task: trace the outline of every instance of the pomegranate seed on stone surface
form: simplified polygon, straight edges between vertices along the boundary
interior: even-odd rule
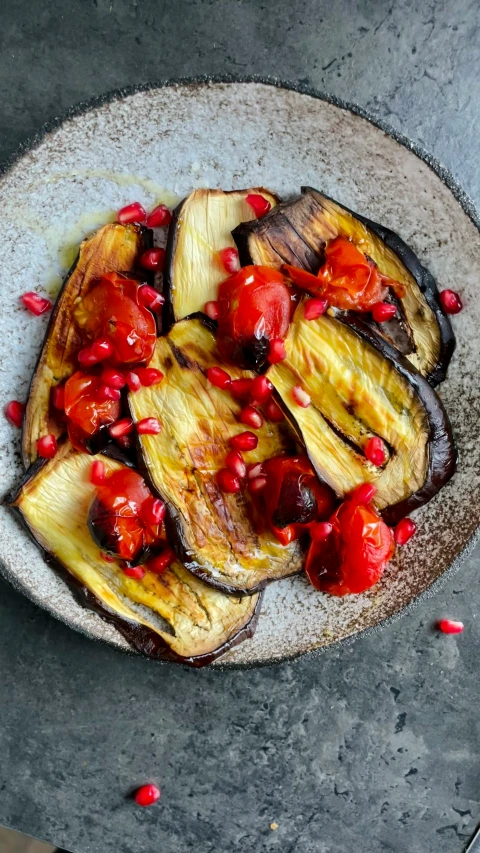
[[[106,384],[101,384],[98,388],[97,392],[97,396],[99,400],[103,401],[108,400],[119,401],[121,398],[121,390],[117,389]]]
[[[146,212],[143,206],[138,202],[134,202],[121,208],[117,214],[117,220],[120,224],[141,223],[145,222],[146,216]]]
[[[403,518],[396,526],[394,532],[394,537],[396,544],[403,546],[411,539],[416,532],[417,528],[415,522],[409,518]]]
[[[47,435],[43,436],[37,440],[37,451],[39,456],[45,458],[53,458],[56,454],[58,450],[57,442],[55,437],[52,433]]]
[[[305,304],[304,311],[304,319],[310,321],[316,319],[325,313],[328,306],[328,302],[324,299],[318,298],[313,298],[307,300]]]
[[[240,413],[239,417],[239,421],[244,424],[254,429],[260,429],[263,424],[263,417],[259,411],[253,406],[249,405],[244,408]]]
[[[252,493],[256,493],[262,491],[266,487],[267,483],[266,477],[260,476],[253,479],[249,481],[249,488]]]
[[[316,541],[321,541],[328,537],[332,531],[332,524],[328,522],[318,522],[313,525],[310,529],[310,534],[312,539]]]
[[[279,422],[283,421],[285,417],[283,412],[274,399],[270,399],[265,406],[264,409],[265,414],[268,419],[273,422]]]
[[[122,437],[127,436],[133,431],[133,421],[129,418],[124,418],[117,421],[113,424],[108,427],[108,431],[111,437],[117,439]]]
[[[124,574],[132,578],[139,580],[143,579],[146,573],[145,569],[141,566],[126,566],[123,570]]]
[[[123,374],[117,370],[108,367],[104,367],[100,376],[101,381],[112,388],[121,389],[125,386],[126,382],[125,378]]]
[[[165,204],[158,204],[148,215],[146,222],[147,227],[151,228],[160,227],[166,227],[171,222],[171,213]]]
[[[271,203],[260,194],[248,194],[245,200],[252,209],[256,217],[258,218],[266,214],[271,208]]]
[[[157,435],[162,431],[162,426],[158,419],[154,417],[148,417],[139,421],[136,425],[137,433],[140,435]]]
[[[166,547],[162,552],[149,560],[145,565],[148,570],[156,574],[161,574],[176,560],[176,555],[171,547]]]
[[[53,407],[60,411],[64,410],[64,385],[58,385],[52,388],[51,398]]]
[[[140,259],[140,266],[144,269],[154,271],[160,271],[163,269],[165,257],[165,249],[155,247],[157,248],[150,248],[143,253]]]
[[[370,438],[367,442],[364,448],[365,458],[374,465],[378,467],[384,463],[386,456],[384,443],[380,438],[375,436]]]
[[[463,306],[460,296],[454,291],[447,289],[440,292],[439,297],[442,308],[446,313],[453,314],[457,314],[462,310]]]
[[[154,525],[159,525],[163,522],[166,512],[166,504],[159,498],[154,498],[146,507],[143,511],[144,520],[149,524]]]
[[[368,504],[372,500],[375,495],[377,490],[375,485],[371,483],[364,482],[354,489],[350,496],[351,500],[358,504]]]
[[[226,466],[234,475],[240,479],[242,479],[246,476],[247,468],[242,456],[238,451],[232,450],[227,454],[225,461]]]
[[[141,382],[136,372],[130,371],[126,373],[126,383],[130,391],[134,393],[140,390],[141,386]]]
[[[111,341],[107,339],[98,339],[92,343],[91,349],[92,353],[96,357],[98,362],[105,360],[111,357],[114,351],[114,347]]]
[[[20,297],[20,299],[23,304],[30,312],[36,316],[39,316],[52,308],[52,304],[51,301],[41,296],[34,292],[27,292]]]
[[[106,471],[105,464],[99,460],[95,460],[92,464],[90,474],[90,482],[94,485],[98,486],[104,483],[106,478]]]
[[[250,395],[250,391],[254,380],[247,378],[240,378],[238,379],[232,380],[231,384],[229,388],[230,393],[237,399],[247,399]]]
[[[250,392],[251,399],[254,405],[261,405],[271,398],[273,390],[273,384],[263,375],[261,376],[257,376],[252,382]]]
[[[396,306],[390,303],[380,302],[375,304],[372,308],[372,316],[376,323],[382,323],[387,321],[391,319],[396,315],[397,311]]]
[[[258,477],[264,476],[264,469],[262,463],[254,463],[248,467],[247,475],[248,479],[254,479]]]
[[[297,385],[292,388],[292,394],[293,398],[298,405],[306,409],[311,403],[311,396],[299,385]]]
[[[228,273],[232,274],[236,272],[240,269],[239,256],[237,249],[232,247],[227,248],[223,249],[219,252],[219,256],[222,264],[224,268]]]
[[[258,445],[258,437],[254,434],[248,431],[244,432],[231,437],[229,441],[230,445],[235,449],[241,451],[247,451],[255,449]]]
[[[137,805],[144,807],[150,806],[159,800],[161,795],[160,791],[156,785],[148,784],[141,787],[135,792],[134,799]]]
[[[163,295],[149,285],[143,283],[138,290],[138,299],[141,304],[153,312],[159,310],[166,300]]]
[[[210,301],[205,303],[204,310],[208,317],[213,320],[217,320],[219,315],[219,306],[217,301]]]
[[[239,492],[241,487],[240,480],[231,471],[226,468],[223,468],[218,471],[216,475],[216,481],[221,490],[224,492],[233,494]]]
[[[7,405],[5,409],[5,417],[9,420],[11,424],[18,428],[22,426],[24,410],[25,408],[24,404],[18,401],[10,401]]]
[[[464,629],[464,624],[460,621],[456,621],[448,619],[441,619],[437,624],[439,629],[442,633],[449,634],[455,634],[462,633]]]
[[[270,341],[269,346],[269,350],[267,358],[270,364],[275,364],[280,362],[286,358],[286,351],[284,341],[279,338]]]
[[[98,362],[98,358],[94,353],[91,347],[87,347],[82,349],[78,352],[77,359],[80,365],[85,368],[89,368],[96,365]]]
[[[158,384],[163,380],[164,374],[160,370],[153,368],[137,368],[136,373],[140,381],[141,385],[145,387],[149,387],[153,385]]]
[[[218,366],[213,366],[215,367],[208,368],[206,372],[207,378],[212,385],[221,389],[224,390],[228,389],[231,384],[231,378],[227,372]]]

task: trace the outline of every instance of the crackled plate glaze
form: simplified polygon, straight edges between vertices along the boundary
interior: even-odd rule
[[[414,152],[405,141],[396,139],[355,111],[308,93],[255,81],[183,83],[100,99],[94,106],[76,111],[57,127],[45,132],[15,162],[0,181],[1,399],[24,398],[44,333],[47,318],[35,318],[19,307],[18,295],[30,289],[55,296],[81,238],[125,204],[138,199],[148,208],[161,200],[173,204],[195,187],[239,188],[264,184],[283,196],[297,191],[301,184],[313,185],[350,207],[397,231],[432,271],[440,286],[460,291],[466,310],[453,320],[458,346],[441,394],[451,418],[460,454],[458,473],[430,504],[416,513],[419,533],[389,567],[381,583],[367,594],[339,599],[318,594],[300,576],[270,585],[266,591],[256,636],[230,652],[220,664],[255,665],[291,658],[340,641],[392,618],[430,587],[471,548],[480,516],[480,299],[480,235],[467,199],[439,166]],[[67,585],[53,572],[7,508],[0,507],[0,566],[5,577],[40,606],[79,631],[123,649],[128,646],[114,628],[76,603]],[[3,493],[13,486],[22,474],[19,435],[1,418],[0,473]]]

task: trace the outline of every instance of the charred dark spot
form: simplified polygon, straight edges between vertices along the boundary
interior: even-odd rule
[[[173,366],[173,359],[169,356],[167,356],[164,360],[164,365],[166,370],[171,370]]]
[[[169,342],[173,355],[179,366],[185,369],[193,369],[195,365],[188,358],[183,351],[176,347],[173,343]]]

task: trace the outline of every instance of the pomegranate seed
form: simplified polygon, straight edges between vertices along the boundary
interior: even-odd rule
[[[265,403],[271,397],[273,390],[273,385],[264,375],[256,377],[252,382],[251,389],[251,398],[255,405],[259,405]]]
[[[149,387],[153,385],[158,384],[163,380],[164,374],[160,370],[153,368],[138,368],[136,371],[136,375],[138,375],[141,385],[145,387]]]
[[[267,403],[264,409],[265,414],[268,419],[273,422],[279,422],[283,421],[285,417],[283,412],[276,402],[272,399],[267,402]]]
[[[108,427],[109,435],[113,438],[117,439],[122,437],[127,436],[133,431],[133,421],[129,418],[124,418],[117,421],[113,424]]]
[[[208,317],[213,320],[218,320],[219,312],[219,306],[217,301],[210,301],[205,303],[204,310]]]
[[[270,364],[275,364],[280,362],[285,359],[287,355],[284,342],[281,338],[270,341],[269,346],[269,350],[267,358]]]
[[[56,454],[58,450],[57,442],[55,437],[52,433],[44,436],[37,440],[37,451],[39,456],[45,458],[53,458]]]
[[[232,274],[236,272],[240,269],[239,256],[238,252],[234,247],[224,249],[219,252],[219,256],[223,266],[228,273]]]
[[[150,806],[151,805],[158,801],[161,795],[159,788],[152,784],[148,784],[139,788],[135,793],[134,798],[137,805],[144,807]]]
[[[157,435],[162,431],[162,426],[158,419],[154,417],[148,417],[139,421],[136,425],[137,433],[141,435]]]
[[[141,382],[136,372],[130,371],[126,374],[126,383],[130,391],[134,393],[141,389]]]
[[[397,312],[396,306],[392,304],[384,302],[379,302],[374,305],[372,309],[372,316],[376,323],[380,323],[385,322],[393,318]]]
[[[171,220],[171,213],[165,204],[158,204],[148,215],[146,222],[147,227],[151,228],[168,226]]]
[[[271,203],[260,194],[248,194],[245,200],[252,209],[256,217],[258,218],[266,214],[271,208]]]
[[[448,619],[443,619],[438,622],[438,629],[442,632],[446,634],[455,634],[462,633],[464,629],[464,624],[460,621],[455,621]]]
[[[77,356],[78,361],[81,366],[85,368],[90,368],[98,363],[98,358],[94,353],[91,347],[88,347],[80,350]]]
[[[100,558],[105,561],[105,562],[110,563],[114,562],[114,557],[104,552],[100,552]]]
[[[258,437],[254,434],[248,431],[244,432],[231,437],[229,441],[230,445],[236,450],[243,451],[255,450],[258,445]]]
[[[120,372],[108,367],[104,367],[100,376],[101,381],[112,388],[121,389],[125,386],[126,382],[124,375]]]
[[[448,289],[440,292],[439,297],[441,305],[444,311],[449,314],[457,314],[462,310],[463,304],[459,295],[454,291]]]
[[[415,522],[409,518],[403,518],[397,525],[394,532],[394,537],[396,544],[403,546],[411,539],[416,532],[417,528]]]
[[[40,296],[34,292],[29,292],[24,294],[20,298],[22,303],[30,312],[36,316],[39,316],[52,308],[52,304],[50,300]]]
[[[142,205],[138,202],[134,202],[121,208],[117,214],[117,220],[120,224],[141,223],[145,222],[146,216],[146,212]]]
[[[253,493],[257,493],[261,491],[266,487],[267,483],[267,478],[262,476],[263,477],[257,477],[249,481],[249,490]]]
[[[212,385],[221,389],[226,390],[231,384],[231,379],[229,375],[226,371],[219,367],[207,368],[206,374],[207,378]]]
[[[141,305],[154,312],[160,309],[163,304],[164,304],[165,300],[164,296],[152,287],[146,284],[140,286],[138,293],[138,299]]]
[[[106,478],[106,470],[105,465],[101,460],[97,460],[92,463],[90,474],[90,482],[94,485],[98,486],[104,483]]]
[[[312,540],[319,541],[326,539],[331,533],[333,528],[331,523],[327,522],[319,522],[312,525],[310,529],[310,533]]]
[[[7,404],[5,410],[5,414],[6,418],[10,421],[10,423],[18,428],[22,426],[24,410],[25,408],[24,404],[18,401],[12,401]]]
[[[232,450],[227,454],[225,461],[226,466],[237,478],[242,479],[246,476],[247,468],[242,456],[238,451]]]
[[[119,401],[121,398],[121,391],[106,384],[101,384],[98,388],[97,392],[97,396],[99,400],[103,401],[108,400]]]
[[[145,569],[141,566],[126,566],[123,570],[124,574],[129,577],[139,580],[143,579],[146,573]]]
[[[163,269],[165,257],[165,249],[161,248],[152,248],[145,251],[140,258],[140,265],[143,269],[156,271],[160,271]]]
[[[146,568],[150,571],[156,574],[161,574],[176,560],[176,555],[171,547],[166,547],[160,554],[149,560],[146,564]]]
[[[154,498],[146,507],[143,511],[143,516],[146,523],[152,525],[159,525],[163,522],[166,512],[166,504],[160,499],[156,499]]]
[[[107,359],[111,357],[114,351],[114,347],[111,341],[107,339],[98,339],[92,344],[91,348],[92,352],[96,357],[99,362]]]
[[[59,385],[52,388],[52,393],[51,398],[53,407],[60,411],[64,410],[64,385]]]
[[[250,391],[252,384],[254,380],[246,378],[239,378],[241,379],[232,380],[231,384],[229,388],[230,393],[237,399],[247,399],[250,395]]]
[[[240,480],[228,469],[225,468],[218,471],[216,475],[216,482],[222,491],[228,493],[238,493],[241,487]]]
[[[306,409],[311,403],[311,397],[301,386],[297,385],[292,388],[292,394],[293,398],[298,405]]]
[[[248,467],[247,475],[248,479],[253,479],[264,476],[264,469],[262,463],[254,463]]]
[[[377,490],[375,485],[371,483],[364,482],[354,489],[350,496],[351,500],[358,504],[368,504],[372,500],[375,495]]]
[[[385,446],[382,440],[378,437],[371,437],[367,442],[364,448],[365,458],[374,465],[378,467],[384,463],[386,457]]]
[[[240,422],[255,429],[260,429],[263,424],[263,417],[259,411],[254,406],[248,405],[240,412],[239,419]]]
[[[310,321],[316,319],[320,316],[324,314],[327,309],[328,305],[326,299],[316,298],[306,300],[304,311],[304,316],[305,320]]]

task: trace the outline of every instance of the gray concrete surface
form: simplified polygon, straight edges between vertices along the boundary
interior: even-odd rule
[[[460,853],[480,819],[478,645],[479,550],[444,590],[380,634],[316,658],[258,671],[221,673],[185,671],[123,656],[79,637],[0,585],[0,822],[79,853],[261,853],[266,850],[287,853]],[[0,68],[1,158],[5,158],[26,136],[76,102],[109,89],[155,79],[212,73],[267,74],[305,83],[360,104],[422,144],[446,165],[480,205],[479,134],[479,13],[477,0],[371,2],[257,2],[253,0],[69,0],[68,4],[53,0],[21,0],[2,9]],[[159,781],[163,794],[158,807],[139,811],[125,795],[145,778]],[[437,635],[431,625],[444,613],[465,620],[466,632],[456,639]]]

